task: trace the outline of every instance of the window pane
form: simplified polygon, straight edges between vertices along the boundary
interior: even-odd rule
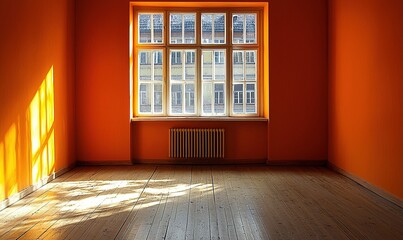
[[[195,14],[191,13],[193,14],[170,14],[170,43],[173,44],[194,44],[195,42]]]
[[[245,78],[248,82],[250,80],[252,81],[256,81],[256,58],[255,60],[256,55],[256,51],[247,51],[245,52],[246,56],[246,65],[245,69],[246,71]]]
[[[138,15],[139,27],[139,42],[142,43],[162,43],[163,41],[163,30],[164,26],[163,21],[163,14],[140,14]]]
[[[154,58],[153,56],[154,70],[154,80],[158,81],[162,81],[163,75],[163,55],[162,50],[157,50],[153,52]]]
[[[140,43],[151,43],[151,15],[149,14],[139,14],[139,39]]]
[[[182,51],[175,50],[170,52],[170,79],[173,80],[184,80],[183,74],[182,55]]]
[[[232,21],[233,19],[233,43],[235,44],[256,43],[256,14],[233,14]]]
[[[214,112],[218,114],[222,114],[225,113],[225,84],[223,83],[218,83],[214,85]]]
[[[256,15],[254,14],[247,14],[246,17],[246,43],[256,43]]]
[[[156,43],[162,43],[163,41],[163,15],[161,14],[154,14],[153,17],[153,33],[154,37],[153,42]]]
[[[152,80],[151,71],[151,51],[139,51],[138,54],[138,61],[139,71],[139,75],[138,77],[140,81],[148,81]]]
[[[182,14],[171,14],[170,17],[170,43],[182,43],[182,37],[183,39],[182,32]]]
[[[214,43],[225,43],[225,14],[214,14]]]
[[[207,50],[209,51],[203,50],[202,57],[202,74],[203,80],[212,80],[213,75],[212,74],[213,70],[212,66],[213,62],[213,51]]]
[[[210,83],[203,83],[203,89],[202,87],[203,93],[203,100],[202,98],[203,104],[203,113],[207,114],[211,114],[212,112],[212,84]]]
[[[226,76],[226,72],[225,57],[225,50],[215,50],[214,53],[214,64],[215,80],[225,80]]]
[[[171,87],[171,112],[175,114],[180,113],[182,113],[182,84],[172,84]]]
[[[162,90],[162,84],[154,84],[154,112],[157,113],[162,113],[162,101],[163,97]]]
[[[243,37],[244,29],[244,14],[233,14],[233,25],[232,38],[233,38],[232,42],[235,43],[244,43],[244,35]]]
[[[151,84],[149,83],[141,83],[139,86],[139,101],[140,109],[139,109],[141,113],[150,113],[151,111]]]
[[[205,14],[205,13],[201,15],[202,23],[201,27],[202,35],[202,44],[220,44],[225,43],[225,14]]]
[[[195,43],[195,14],[184,14],[184,29],[185,37],[184,35],[185,40],[184,43],[189,43],[187,44]]]
[[[244,80],[244,51],[233,51],[233,80],[236,81],[240,81]]]
[[[195,64],[196,54],[194,50],[189,50],[191,51],[185,51],[185,58],[186,56],[185,63],[185,80],[195,80],[196,66]]]
[[[236,113],[243,113],[243,84],[234,84],[233,87],[233,112]]]
[[[256,95],[255,88],[255,84],[246,84],[246,113],[255,113],[256,111],[256,98],[255,100]]]
[[[212,29],[213,15],[211,14],[202,14],[201,17],[202,21],[202,25],[201,29],[202,33],[202,43],[212,43]]]
[[[195,89],[194,84],[185,84],[185,112],[188,113],[195,113]]]

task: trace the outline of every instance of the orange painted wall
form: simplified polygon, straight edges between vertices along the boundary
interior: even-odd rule
[[[76,2],[76,99],[77,103],[76,110],[77,136],[76,140],[77,148],[77,159],[85,161],[99,161],[130,160],[130,124],[129,71],[129,0],[81,0]]]
[[[0,5],[0,148],[0,201],[24,189],[56,171],[66,168],[73,164],[75,160],[74,137],[74,8],[74,1],[66,0],[55,1],[51,0],[34,1],[26,0],[17,1],[11,0],[1,0]]]
[[[226,142],[224,155],[225,154],[225,163],[265,163],[267,158],[267,153],[266,149],[267,145],[267,122],[233,122],[211,121],[198,121],[194,122],[186,121],[165,121],[157,122],[141,121],[132,123],[132,134],[133,148],[132,157],[135,163],[137,160],[150,162],[154,160],[160,161],[169,159],[169,128],[224,128]]]
[[[270,38],[270,92],[269,96],[270,122],[263,127],[259,125],[258,129],[264,131],[268,142],[262,149],[267,153],[263,154],[271,160],[322,160],[327,159],[327,1],[317,0],[302,1],[296,0],[271,0],[269,4]],[[77,8],[77,59],[76,63],[77,73],[76,93],[77,105],[77,159],[84,161],[111,161],[130,160],[130,151],[135,156],[150,159],[156,157],[152,151],[147,155],[132,143],[130,137],[134,135],[133,141],[139,137],[134,132],[141,134],[146,130],[157,129],[170,127],[165,122],[146,123],[134,122],[131,128],[129,105],[130,101],[129,84],[128,46],[129,40],[129,0],[81,0],[76,2]],[[248,124],[244,122],[235,125],[244,133],[250,128],[255,129],[255,123]],[[165,156],[165,145],[163,150],[155,150]],[[145,138],[144,142],[151,142],[153,138]],[[226,127],[230,123],[224,122],[219,125]],[[248,156],[251,159],[258,156]],[[199,126],[199,122],[192,125]]]
[[[329,124],[329,161],[336,166],[398,197],[403,199],[403,125],[403,109],[402,105],[403,79],[403,1],[399,0],[334,0],[329,3]]]
[[[269,92],[270,120],[268,132],[268,151],[269,161],[288,160],[327,160],[327,154],[327,71],[327,1],[319,0],[302,1],[298,0],[271,0],[269,8],[270,33],[270,69]]]

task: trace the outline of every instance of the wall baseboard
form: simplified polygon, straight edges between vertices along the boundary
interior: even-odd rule
[[[175,165],[175,164],[182,165],[189,165],[193,164],[204,165],[228,165],[233,164],[231,165],[238,164],[264,164],[266,163],[266,159],[133,159],[133,164],[156,164],[163,165],[165,164],[170,165],[168,164]]]
[[[267,165],[272,166],[313,166],[326,166],[327,164],[327,160],[286,160],[282,161],[278,160],[276,161],[268,160],[266,163]]]
[[[388,192],[384,191],[384,190],[369,183],[361,178],[349,173],[346,171],[329,162],[328,164],[328,168],[350,179],[363,187],[379,196],[392,203],[400,207],[401,208],[403,208],[403,201],[398,197]]]
[[[7,198],[1,201],[0,202],[0,211],[10,206],[23,198],[37,190],[45,185],[50,182],[64,174],[71,170],[75,167],[75,164],[73,164],[56,172],[48,176],[41,179],[36,183],[31,185],[15,194],[14,194]]]
[[[133,163],[129,160],[122,160],[120,161],[77,161],[77,165],[80,166],[112,166],[129,165],[133,165]]]

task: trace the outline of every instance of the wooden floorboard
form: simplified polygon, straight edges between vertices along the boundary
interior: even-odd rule
[[[75,168],[9,207],[0,212],[0,239],[206,239],[335,239],[390,239],[403,240],[403,209],[371,192],[345,177],[322,167],[287,167],[256,165],[235,166],[193,165],[172,166],[168,165],[136,165],[132,166],[91,166]]]

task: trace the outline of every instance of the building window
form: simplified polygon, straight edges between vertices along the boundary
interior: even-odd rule
[[[134,51],[137,55],[134,71],[135,87],[134,92],[135,112],[136,116],[259,116],[259,91],[260,80],[258,70],[261,47],[258,36],[260,34],[258,29],[259,9],[248,12],[239,13],[236,9],[217,9],[213,13],[202,8],[187,11],[185,7],[179,10],[167,8],[166,10],[157,9],[144,11],[140,10],[134,12],[134,16],[137,20],[133,29],[139,29],[133,33],[135,43]]]

